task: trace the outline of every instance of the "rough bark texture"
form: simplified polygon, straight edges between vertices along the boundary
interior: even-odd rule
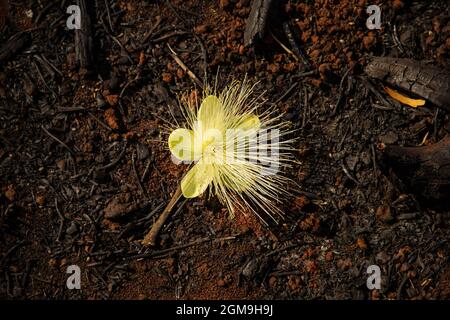
[[[272,0],[255,0],[252,4],[251,11],[246,23],[246,26],[244,34],[244,44],[247,46],[253,43],[256,38],[262,39],[264,36],[266,31],[266,27],[269,11],[272,4]]]
[[[429,199],[449,199],[450,193],[450,136],[447,136],[435,144],[422,147],[411,147],[389,146],[385,147],[385,154],[388,165],[393,168],[398,177],[410,188],[416,193],[421,195]]]
[[[409,59],[404,59],[384,57],[374,57],[370,63],[366,66],[365,71],[369,76],[386,82],[390,84],[411,92],[424,98],[441,108],[450,111],[450,72],[442,68],[425,64],[421,62]]]

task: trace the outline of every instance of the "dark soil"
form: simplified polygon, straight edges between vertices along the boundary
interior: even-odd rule
[[[450,115],[430,104],[415,110],[387,97],[379,83],[368,83],[362,71],[370,55],[403,57],[426,61],[443,68],[450,68],[450,3],[446,1],[288,1],[275,5],[268,24],[274,36],[288,48],[293,49],[282,23],[288,22],[294,41],[310,66],[282,48],[270,34],[250,48],[243,47],[243,35],[251,4],[250,0],[95,1],[93,17],[95,65],[90,75],[81,75],[75,62],[74,31],[66,28],[68,2],[23,0],[10,2],[8,19],[0,18],[0,48],[10,40],[21,31],[26,43],[0,63],[0,299],[257,299],[449,299],[449,209],[421,199],[420,194],[412,194],[385,167],[380,143],[411,146],[434,144],[450,132]],[[169,109],[177,113],[177,94],[188,94],[197,87],[170,55],[167,43],[201,80],[206,72],[211,83],[217,74],[220,87],[247,74],[270,104],[274,102],[298,131],[297,158],[299,164],[288,173],[300,186],[296,198],[285,205],[286,219],[278,228],[265,228],[255,216],[243,213],[233,219],[215,199],[200,198],[195,201],[180,201],[160,235],[158,248],[146,248],[140,243],[174,192],[185,168],[172,163],[162,133],[165,119],[170,119]],[[382,29],[369,31],[365,24],[368,4],[378,4],[382,10]],[[367,268],[372,263],[381,266],[382,290],[367,290]],[[80,265],[82,290],[66,289],[67,265]],[[386,104],[377,98],[376,92],[385,97]]]

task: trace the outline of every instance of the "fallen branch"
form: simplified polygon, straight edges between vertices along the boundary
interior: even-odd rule
[[[244,46],[252,45],[255,40],[260,40],[264,38],[266,31],[266,27],[270,9],[272,4],[272,0],[254,0],[252,4],[251,11],[246,23],[244,34]]]
[[[442,140],[435,144],[421,147],[404,147],[388,145],[384,150],[385,162],[404,183],[414,192],[428,199],[447,199],[450,195],[450,136],[446,136]]]
[[[388,83],[399,88],[417,95],[431,102],[441,108],[450,111],[450,72],[442,68],[425,64],[419,61],[408,59],[401,59],[385,57],[374,57],[365,68],[365,72],[371,77]]]

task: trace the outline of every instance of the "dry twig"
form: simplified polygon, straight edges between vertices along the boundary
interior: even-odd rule
[[[193,81],[196,84],[201,88],[203,89],[203,84],[199,79],[184,63],[178,56],[175,51],[171,48],[169,44],[167,44],[168,47],[171,52],[170,54],[171,56],[175,61],[183,70],[185,72],[186,72]]]

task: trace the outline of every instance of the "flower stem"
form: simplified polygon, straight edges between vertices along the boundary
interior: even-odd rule
[[[162,213],[153,225],[148,233],[142,241],[143,246],[156,246],[156,239],[162,227],[166,221],[175,205],[181,197],[182,194],[181,189],[181,185],[179,184],[176,190],[168,204]]]

